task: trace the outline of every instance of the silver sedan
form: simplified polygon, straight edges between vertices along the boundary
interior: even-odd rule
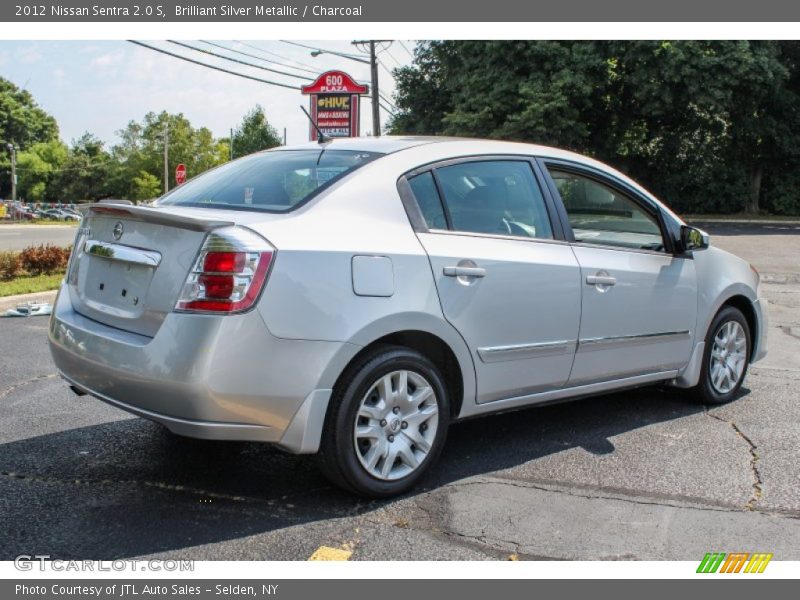
[[[279,149],[248,156],[208,172],[173,190],[148,208],[109,202],[90,206],[77,233],[74,252],[50,322],[50,347],[57,367],[72,389],[162,424],[176,434],[201,438],[271,442],[293,453],[318,453],[324,472],[337,484],[362,495],[387,496],[411,489],[442,451],[449,424],[455,420],[649,384],[673,384],[707,404],[735,399],[750,363],[765,356],[766,317],[757,273],[747,262],[710,245],[706,233],[689,226],[634,181],[597,161],[554,148],[493,141],[386,137],[344,140]]]

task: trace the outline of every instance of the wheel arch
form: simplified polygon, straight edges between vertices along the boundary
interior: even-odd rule
[[[452,326],[441,319],[425,314],[406,314],[393,316],[372,324],[357,334],[351,341],[362,348],[349,360],[336,379],[336,386],[341,378],[356,361],[379,345],[398,345],[412,348],[429,358],[439,369],[444,377],[451,400],[451,416],[454,420],[461,414],[462,408],[466,403],[475,401],[476,387],[475,369],[472,357],[464,340]]]
[[[733,307],[741,311],[747,322],[750,332],[750,340],[751,344],[749,360],[753,360],[755,352],[757,350],[755,341],[758,339],[760,325],[757,318],[752,302],[749,298],[741,294],[736,294],[726,299],[715,312],[714,315],[727,306]]]

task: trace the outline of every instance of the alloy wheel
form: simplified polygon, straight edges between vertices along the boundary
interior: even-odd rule
[[[361,401],[356,416],[354,439],[356,454],[361,464],[370,475],[378,479],[390,481],[399,479],[412,473],[424,462],[430,452],[437,434],[439,409],[434,389],[423,376],[411,370],[397,370],[384,375],[375,381]]]
[[[746,364],[747,340],[745,332],[741,324],[731,319],[722,324],[716,332],[710,356],[709,375],[711,383],[715,391],[721,394],[727,394],[736,387],[743,374]]]

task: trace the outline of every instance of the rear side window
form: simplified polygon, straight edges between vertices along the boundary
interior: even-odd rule
[[[428,228],[431,229],[447,229],[447,222],[439,195],[431,172],[426,172],[410,179],[409,183],[416,199],[421,212]]]
[[[534,177],[530,163],[525,161],[493,160],[460,163],[435,169],[453,229],[457,231],[546,239],[553,239],[553,234],[543,195]]]
[[[303,203],[345,175],[381,156],[377,153],[321,149],[310,150],[278,151],[255,154],[226,164],[203,174],[178,187],[158,201],[156,205],[169,205],[250,210],[260,210],[268,212],[287,212]]]

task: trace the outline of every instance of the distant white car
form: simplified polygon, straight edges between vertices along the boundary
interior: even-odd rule
[[[19,317],[42,316],[49,316],[52,312],[52,304],[48,303],[26,303],[5,311],[2,316],[7,317]]]
[[[386,497],[412,488],[437,459],[451,421],[659,382],[689,389],[706,403],[723,403],[735,398],[750,363],[765,356],[766,317],[757,272],[748,263],[709,244],[707,235],[685,223],[633,180],[597,161],[555,148],[493,141],[385,137],[352,139],[272,150],[233,161],[185,183],[150,207],[92,204],[78,232],[71,261],[50,322],[50,345],[57,368],[74,389],[162,424],[178,434],[203,438],[264,441],[296,453],[319,453],[324,471],[335,483],[360,494]]]

